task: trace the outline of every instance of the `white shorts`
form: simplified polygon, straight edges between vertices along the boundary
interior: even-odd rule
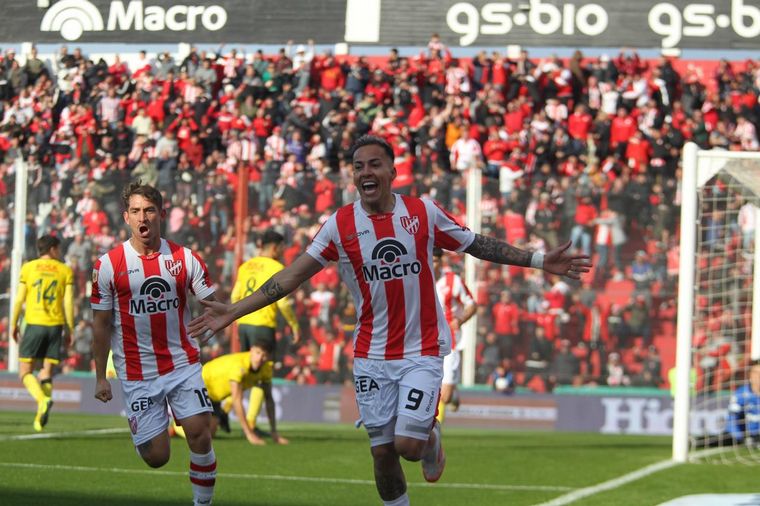
[[[369,434],[372,446],[393,442],[395,436],[403,436],[427,441],[439,400],[442,374],[442,357],[422,356],[406,359],[392,360],[375,360],[357,357],[354,361],[354,371],[356,399],[361,419]]]
[[[457,385],[461,380],[461,352],[458,350],[453,350],[450,354],[444,357],[443,364],[443,376],[442,383],[446,385]]]
[[[208,393],[202,378],[200,364],[193,364],[154,379],[138,381],[121,381],[129,424],[135,446],[145,443],[166,430],[170,420],[167,405],[171,407],[173,415],[179,420],[204,412],[211,412],[212,408]]]

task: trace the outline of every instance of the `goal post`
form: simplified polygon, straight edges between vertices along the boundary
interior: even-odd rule
[[[747,368],[752,359],[760,358],[760,276],[753,275],[760,272],[760,235],[753,227],[760,227],[760,153],[716,150],[700,150],[696,144],[687,142],[682,156],[681,205],[676,360],[674,385],[672,459],[678,462],[687,462],[692,451],[708,447],[722,447],[721,459],[747,463],[760,460],[757,450],[748,449],[725,437],[727,415],[733,392],[747,382]]]

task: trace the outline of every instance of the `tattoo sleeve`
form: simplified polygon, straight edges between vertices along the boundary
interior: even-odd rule
[[[530,266],[531,257],[532,253],[515,247],[503,241],[490,237],[476,234],[475,239],[471,245],[464,251],[469,254],[477,258],[500,264],[506,264],[526,267]]]
[[[262,293],[270,303],[273,303],[285,296],[286,292],[279,283],[272,278],[271,278],[262,285],[261,290]]]

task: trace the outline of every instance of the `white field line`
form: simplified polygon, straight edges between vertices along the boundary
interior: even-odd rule
[[[106,472],[124,474],[178,476],[183,477],[187,476],[186,472],[160,470],[96,467],[50,464],[0,462],[0,467],[79,472],[94,472],[101,473]],[[274,475],[231,473],[219,473],[216,478],[223,479],[238,479],[249,480],[253,479],[283,481],[362,485],[375,486],[375,482],[371,480],[344,479],[317,477]],[[562,491],[573,490],[569,487],[533,485],[508,485],[461,483],[438,483],[434,484],[422,483],[409,483],[408,486],[459,489],[484,489],[500,491]]]
[[[63,432],[45,432],[32,434],[14,435],[0,436],[0,442],[9,441],[29,440],[62,438],[74,436],[82,436],[108,434],[125,433],[130,430],[126,428],[109,428],[105,429],[95,429],[79,431]]]
[[[580,499],[606,491],[614,489],[626,484],[640,479],[663,470],[673,467],[680,464],[672,460],[667,460],[656,463],[607,481],[592,486],[574,490],[547,502],[541,503],[534,506],[563,506],[574,502]]]

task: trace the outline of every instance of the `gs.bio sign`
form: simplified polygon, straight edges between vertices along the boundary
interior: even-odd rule
[[[635,4],[626,0],[616,0],[600,2],[548,0],[515,0],[508,2],[487,2],[473,1],[452,3],[445,12],[445,29],[441,35],[448,44],[461,46],[517,43],[528,46],[565,45],[657,47],[737,47],[756,48],[760,46],[756,39],[760,33],[760,8],[758,0],[715,0],[703,2],[637,0]]]

